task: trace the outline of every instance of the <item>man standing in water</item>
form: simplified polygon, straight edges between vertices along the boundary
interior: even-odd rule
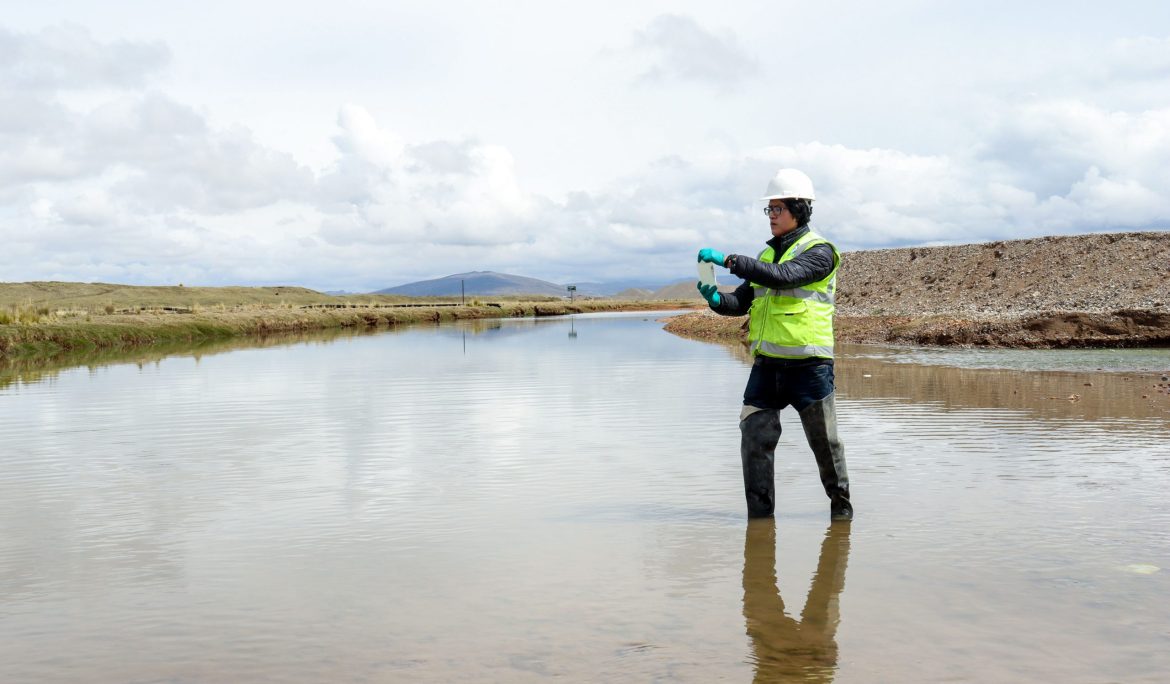
[[[808,228],[815,196],[810,177],[797,169],[781,169],[767,185],[764,211],[770,222],[771,238],[758,258],[701,249],[697,260],[723,266],[745,281],[731,294],[719,293],[714,285],[698,285],[713,312],[729,316],[749,315],[749,342],[754,361],[745,391],[740,419],[742,468],[749,517],[768,517],[774,514],[774,450],[781,433],[780,410],[790,405],[798,411],[807,440],[816,459],[833,520],[851,520],[853,515],[843,446],[838,438],[834,399],[833,326],[835,280],[841,257],[834,245]]]

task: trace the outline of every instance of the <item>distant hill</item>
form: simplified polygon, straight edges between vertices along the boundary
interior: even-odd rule
[[[582,295],[611,296],[621,299],[628,299],[633,298],[628,293],[632,291],[644,291],[648,294],[661,287],[663,280],[629,279],[616,281],[596,282],[580,282],[574,283],[577,287],[577,294]]]
[[[618,292],[613,295],[614,299],[625,300],[640,300],[651,299],[653,294],[653,290],[642,288],[629,288]]]
[[[646,299],[655,300],[702,299],[702,295],[698,291],[696,286],[698,278],[687,278],[658,289],[649,294]],[[737,281],[732,283],[719,283],[718,290],[730,292],[734,290],[738,280],[732,276],[725,276],[725,280]]]
[[[430,296],[459,296],[462,292],[467,295],[523,295],[568,296],[565,286],[533,278],[487,271],[477,271],[450,275],[436,279],[415,282],[376,291],[372,294],[386,294],[421,297]]]
[[[466,295],[535,295],[564,297],[568,295],[567,284],[576,285],[576,296],[613,297],[621,299],[630,299],[649,294],[662,286],[660,281],[641,279],[630,279],[602,282],[575,282],[560,284],[528,277],[489,271],[478,271],[452,275],[430,280],[415,282],[379,290],[372,294],[390,294],[404,296],[459,296],[461,280]]]

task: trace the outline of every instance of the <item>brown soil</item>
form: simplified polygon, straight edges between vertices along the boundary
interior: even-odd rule
[[[845,253],[838,278],[836,330],[840,342],[1047,348],[1076,347],[1170,347],[1170,231],[1057,237],[945,247],[922,247]],[[666,326],[669,331],[692,337],[727,340],[743,339],[746,319],[721,317],[708,311],[677,317]]]

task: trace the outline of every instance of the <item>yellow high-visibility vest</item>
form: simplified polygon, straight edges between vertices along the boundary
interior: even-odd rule
[[[824,238],[810,231],[789,247],[776,263],[783,263],[796,257],[818,244],[829,244],[834,254],[834,268],[824,279],[798,288],[772,289],[753,282],[754,298],[749,311],[749,326],[748,337],[753,355],[784,358],[834,357],[834,340],[833,325],[835,281],[840,259],[837,249]],[[769,246],[758,257],[760,261],[774,262],[775,251]]]

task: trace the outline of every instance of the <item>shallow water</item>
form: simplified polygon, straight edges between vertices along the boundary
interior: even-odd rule
[[[1170,516],[1162,499],[1170,480],[1170,397],[1158,391],[1157,359],[1118,366],[1088,352],[1071,365],[1029,351],[989,365],[981,354],[952,353],[944,366],[899,349],[845,348],[838,362],[839,410],[858,513],[853,525],[829,525],[827,505],[795,414],[786,410],[777,466],[777,522],[745,523],[738,458],[738,405],[748,369],[741,351],[664,334],[652,314],[475,322],[362,336],[325,337],[260,348],[229,349],[46,371],[19,369],[0,388],[0,682],[317,681],[811,681],[1164,681],[1170,660]]]
[[[867,348],[854,345],[854,356],[908,364],[1031,371],[1086,371],[1149,372],[1170,370],[1170,348],[1115,349],[990,349],[951,347],[877,347]]]

